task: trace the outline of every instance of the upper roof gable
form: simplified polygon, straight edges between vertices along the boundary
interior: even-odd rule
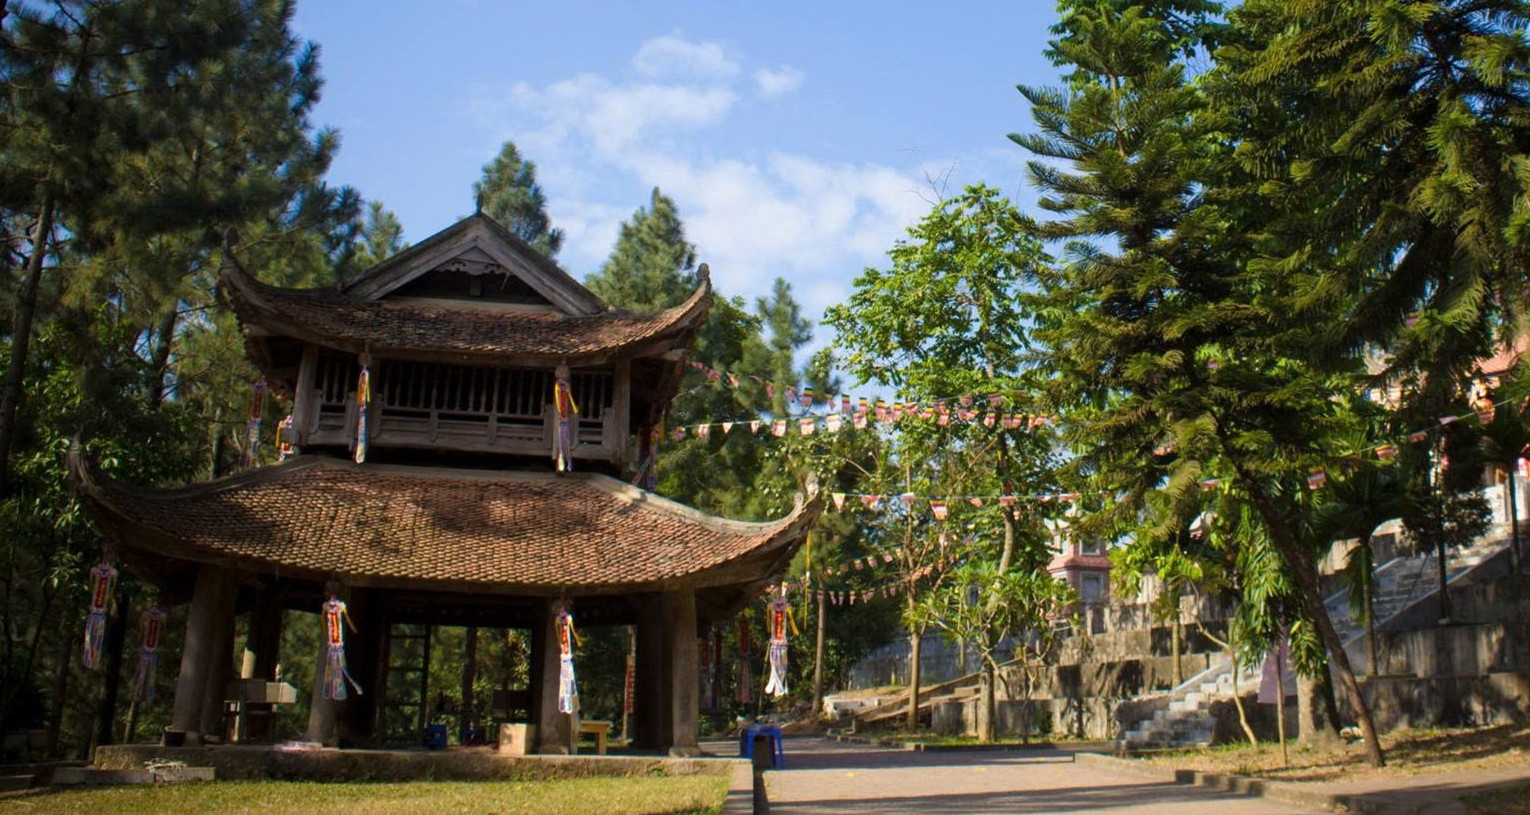
[[[420,278],[437,271],[479,273],[491,271],[512,276],[560,311],[571,316],[588,316],[610,311],[610,307],[558,266],[490,217],[480,212],[459,221],[341,285],[340,289],[347,297],[371,301],[379,300]]]

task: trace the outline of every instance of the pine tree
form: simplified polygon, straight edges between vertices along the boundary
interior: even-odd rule
[[[403,238],[403,227],[396,215],[385,207],[380,201],[374,200],[368,203],[360,235],[360,245],[357,251],[356,264],[359,269],[369,268],[408,248],[409,244]]]
[[[1290,281],[1268,269],[1251,269],[1246,210],[1218,195],[1234,184],[1232,156],[1186,63],[1224,34],[1212,3],[1183,0],[1128,4],[1114,0],[1069,0],[1054,31],[1053,58],[1072,70],[1066,90],[1022,87],[1040,132],[1011,137],[1044,160],[1030,163],[1030,177],[1042,193],[1040,206],[1062,217],[1040,226],[1043,236],[1067,241],[1063,262],[1038,280],[1047,295],[1036,334],[1055,378],[1052,395],[1067,413],[1066,437],[1078,454],[1070,468],[1096,493],[1121,498],[1097,513],[1109,528],[1141,524],[1140,512],[1156,510],[1148,524],[1169,527],[1195,512],[1202,478],[1221,469],[1231,474],[1229,486],[1257,517],[1299,596],[1302,614],[1316,629],[1351,707],[1357,711],[1371,762],[1383,762],[1374,726],[1340,639],[1325,608],[1316,566],[1317,546],[1304,532],[1306,473],[1324,465],[1342,418],[1326,395],[1354,384],[1341,375],[1325,375],[1306,362],[1317,329],[1310,321],[1294,319]],[[1169,500],[1148,504],[1143,497],[1161,490]]]
[[[598,296],[616,307],[645,311],[656,311],[679,304],[695,290],[695,247],[686,240],[683,225],[674,202],[654,187],[648,206],[639,208],[621,227],[612,254],[599,271],[589,276],[585,284]]]
[[[536,180],[536,164],[522,158],[513,141],[506,141],[497,157],[484,167],[481,179],[475,183],[473,188],[480,210],[550,259],[555,257],[562,246],[563,231],[552,227],[544,192]]]
[[[1393,372],[1422,375],[1422,398],[1436,400],[1452,396],[1467,368],[1503,334],[1515,334],[1525,309],[1530,253],[1530,172],[1525,157],[1530,151],[1530,4],[1516,0],[1250,0],[1229,14],[1241,36],[1219,55],[1217,94],[1245,167],[1255,174],[1263,205],[1279,211],[1278,244],[1268,249],[1272,264],[1311,270],[1309,308],[1333,326],[1322,338],[1332,356],[1342,357],[1373,343],[1389,351]]]

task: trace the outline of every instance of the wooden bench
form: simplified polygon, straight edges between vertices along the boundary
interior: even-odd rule
[[[612,722],[593,720],[582,720],[579,725],[579,736],[593,735],[596,743],[596,750],[598,755],[605,755],[606,751],[608,734],[613,726]]]

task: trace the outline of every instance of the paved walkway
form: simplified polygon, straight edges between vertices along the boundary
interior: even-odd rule
[[[917,752],[833,742],[815,738],[793,738],[786,741],[787,768],[763,773],[771,815],[798,813],[1142,813],[1146,815],[1265,815],[1316,812],[1280,802],[1159,781],[1073,760],[1067,751]]]

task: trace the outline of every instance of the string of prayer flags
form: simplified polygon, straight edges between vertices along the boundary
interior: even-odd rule
[[[933,499],[930,503],[932,512],[937,521],[943,521],[946,519],[948,512],[947,502],[940,499]]]
[[[1318,490],[1323,488],[1326,484],[1326,473],[1320,469],[1311,472],[1307,478],[1307,485],[1310,490]]]
[[[161,629],[166,612],[156,604],[144,611],[140,620],[141,638],[138,661],[132,681],[131,689],[132,699],[139,702],[151,702],[155,699],[158,652],[161,636]]]
[[[104,559],[90,569],[89,576],[91,589],[88,604],[81,663],[88,669],[98,669],[106,631],[106,622],[118,572],[108,559]]]

